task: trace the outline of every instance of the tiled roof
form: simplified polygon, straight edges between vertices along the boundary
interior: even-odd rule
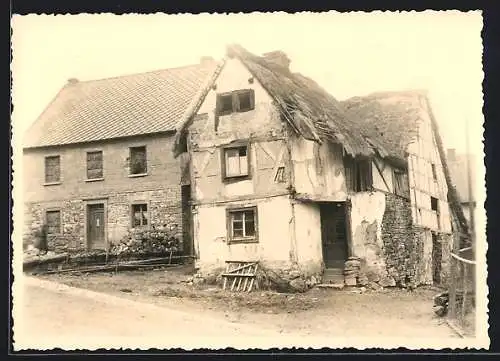
[[[24,142],[25,148],[70,144],[161,132],[174,131],[183,115],[202,85],[216,68],[216,61],[205,61],[200,64],[131,75],[122,76],[98,80],[77,82],[68,82],[28,130]]]

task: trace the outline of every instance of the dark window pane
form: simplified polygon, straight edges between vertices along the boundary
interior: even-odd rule
[[[230,94],[226,94],[228,95],[219,95],[220,108],[220,112],[224,113],[233,111],[233,106],[232,95]]]
[[[139,174],[146,173],[147,171],[146,147],[133,147],[135,148],[130,148],[130,173],[133,174]]]
[[[47,229],[48,233],[55,234],[60,233],[60,211],[47,211],[46,214],[47,225]]]
[[[234,238],[243,237],[243,230],[241,229],[242,230],[237,230],[233,229],[233,236]]]
[[[239,148],[239,156],[241,157],[245,157],[247,155],[247,151],[246,147],[243,147]]]
[[[255,234],[255,226],[253,218],[251,219],[247,219],[245,222],[245,236],[254,236]]]
[[[58,156],[51,156],[45,158],[45,180],[47,183],[60,181],[60,157]]]
[[[145,204],[134,204],[136,205],[132,205],[132,224],[134,227],[137,226],[143,226],[148,224],[148,220],[147,205]]]
[[[102,154],[101,150],[96,152],[88,152],[87,155],[87,178],[90,179],[102,178],[103,174],[102,167]]]
[[[238,93],[239,106],[239,110],[242,111],[243,111],[251,110],[251,99],[250,101],[251,93],[248,91],[244,92],[242,92]]]
[[[241,212],[234,212],[233,215],[233,221],[242,221],[243,219],[243,213]]]

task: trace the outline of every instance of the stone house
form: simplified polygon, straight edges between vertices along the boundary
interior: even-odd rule
[[[173,157],[172,148],[177,124],[195,96],[215,67],[215,60],[204,59],[195,65],[91,81],[69,80],[26,133],[23,152],[25,222],[25,236],[29,240],[44,222],[49,226],[49,250],[66,251],[105,249],[113,242],[119,241],[131,228],[168,225],[189,239],[189,229],[186,221],[189,208],[187,202],[188,186],[183,184],[179,160]],[[189,240],[184,244],[189,253]]]
[[[310,79],[290,70],[290,59],[279,51],[256,56],[237,45],[232,45],[214,71],[212,78],[194,101],[191,111],[177,130],[174,152],[189,161],[189,168],[194,246],[197,267],[202,275],[219,274],[225,269],[225,261],[259,261],[263,267],[277,271],[284,277],[298,274],[310,282],[341,280],[350,261],[358,260],[357,281],[403,286],[445,282],[453,228],[464,225],[456,220],[455,207],[450,207],[449,178],[436,121],[424,92],[394,92],[375,94],[339,102]]]

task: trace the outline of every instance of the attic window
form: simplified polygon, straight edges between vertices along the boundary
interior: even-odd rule
[[[243,90],[239,90],[227,93],[219,94],[217,96],[216,105],[217,111],[217,115],[226,115],[230,114],[234,112],[244,112],[249,111],[254,109],[254,91],[251,89],[247,89]]]
[[[220,115],[224,114],[228,114],[233,112],[233,98],[231,93],[228,94],[224,94],[218,95],[217,101],[218,101],[219,108],[218,106],[218,112]]]
[[[347,155],[344,159],[345,174],[347,190],[353,192],[359,192],[368,191],[372,189],[373,182],[372,177],[372,172],[371,161],[368,159],[355,159]]]
[[[251,97],[252,99],[253,90],[246,90],[242,91],[236,92],[236,94],[238,102],[238,109],[237,111],[241,112],[248,111],[253,109],[252,101]]]

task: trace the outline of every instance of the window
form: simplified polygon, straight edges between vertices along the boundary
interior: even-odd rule
[[[431,197],[431,209],[434,211],[438,212],[438,199],[433,197]]]
[[[132,227],[138,227],[147,226],[148,224],[149,216],[148,218],[147,204],[133,204],[132,207]]]
[[[219,109],[218,107],[219,113],[220,114],[228,114],[233,112],[233,97],[231,93],[227,94],[224,94],[218,95],[218,101]]]
[[[436,166],[435,164],[431,164],[432,173],[434,181],[437,181],[437,175]]]
[[[254,90],[250,89],[245,89],[217,95],[216,106],[218,115],[226,115],[235,112],[244,112],[249,111],[254,109]]]
[[[94,151],[92,152],[87,152],[87,179],[98,179],[103,177],[103,156],[102,151]]]
[[[349,156],[344,158],[345,175],[346,177],[346,183],[348,191],[360,192],[365,191],[371,190],[373,182],[372,179],[372,172],[371,161],[368,159],[355,159]]]
[[[228,238],[229,242],[254,242],[258,239],[257,234],[258,234],[257,227],[257,207],[248,207],[250,208],[230,209],[227,210],[228,231]]]
[[[248,147],[248,143],[247,145],[227,147],[223,148],[223,155],[224,153],[223,162],[223,174],[224,178],[243,177],[249,175],[249,164]]]
[[[281,166],[277,168],[276,174],[274,179],[275,183],[284,183],[285,181],[285,168],[282,166]]]
[[[147,173],[147,165],[146,146],[141,146],[139,147],[134,147],[130,148],[130,174],[143,174]]]
[[[48,183],[52,183],[59,182],[60,180],[60,156],[58,155],[56,156],[51,156],[45,157],[45,182]]]
[[[47,230],[48,234],[60,234],[61,232],[61,218],[60,211],[58,210],[53,210],[49,211],[46,211],[46,218]]]
[[[408,175],[404,170],[400,169],[394,169],[393,173],[394,175],[393,181],[394,185],[394,193],[397,195],[405,197],[409,197],[409,188]]]

